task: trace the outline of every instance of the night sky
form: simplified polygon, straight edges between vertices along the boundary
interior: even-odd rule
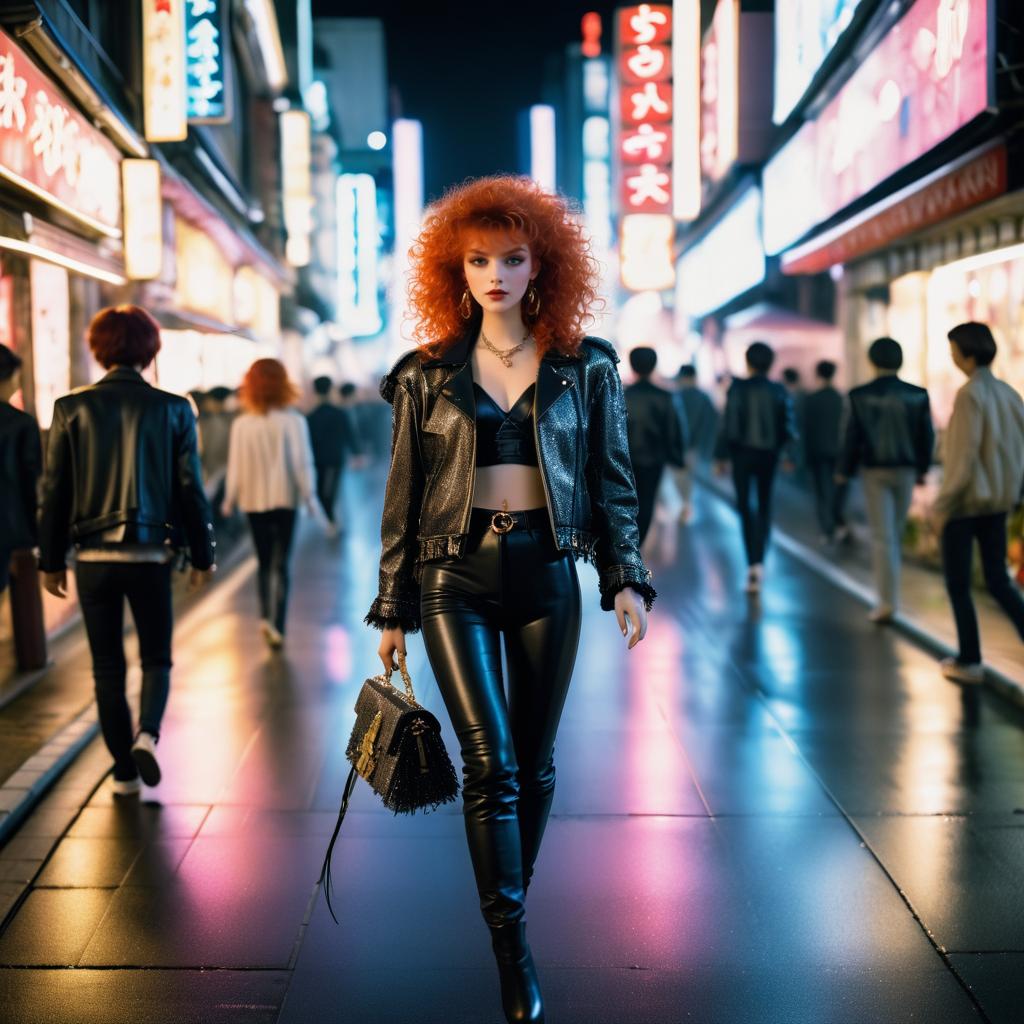
[[[566,44],[581,40],[580,20],[586,11],[597,11],[604,20],[603,46],[607,52],[612,46],[612,14],[619,4],[552,0],[516,0],[512,3],[399,3],[388,0],[313,0],[314,16],[375,17],[385,21],[390,80],[396,88],[402,109],[390,113],[422,120],[424,126],[425,182],[428,198],[437,196],[448,185],[470,176],[517,170],[517,113],[542,100],[546,57],[564,52]]]

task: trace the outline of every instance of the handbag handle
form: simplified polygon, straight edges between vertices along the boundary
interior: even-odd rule
[[[396,656],[398,661],[399,669],[405,688],[407,696],[413,704],[417,704],[413,687],[412,679],[407,667],[405,654],[400,651],[396,651]],[[390,669],[386,671],[385,680],[391,685],[391,676],[394,669]]]

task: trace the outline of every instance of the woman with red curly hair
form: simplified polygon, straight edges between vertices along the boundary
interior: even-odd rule
[[[314,514],[315,472],[306,418],[290,407],[300,394],[282,363],[275,359],[257,359],[247,371],[238,393],[244,410],[232,423],[222,513],[229,517],[237,505],[247,515],[258,559],[258,583],[261,618],[260,628],[267,643],[273,650],[283,646],[287,603],[290,580],[289,567],[298,505],[303,504]]]
[[[625,411],[615,352],[610,343],[583,335],[598,273],[581,226],[562,198],[545,192],[529,179],[503,176],[474,180],[453,189],[431,209],[412,253],[411,301],[419,347],[401,358],[382,383],[382,394],[393,406],[393,447],[383,515],[379,591],[365,621],[384,631],[378,652],[390,672],[396,650],[405,652],[405,635],[422,628],[427,652],[462,748],[465,824],[484,917],[491,930],[508,1021],[543,1021],[543,1004],[524,928],[524,901],[552,801],[555,779],[553,746],[577,651],[581,612],[575,557],[591,560],[599,571],[602,609],[614,611],[630,649],[643,638],[654,591],[638,550],[637,501],[627,448]],[[502,638],[509,672],[507,700],[501,666]]]

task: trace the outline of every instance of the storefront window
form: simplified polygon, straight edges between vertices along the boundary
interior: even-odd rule
[[[935,270],[930,276],[927,290],[928,382],[939,423],[948,421],[956,391],[963,384],[963,376],[951,363],[946,335],[951,327],[966,320],[988,323],[1000,348],[993,369],[997,375],[1024,394],[1024,244],[958,261]]]

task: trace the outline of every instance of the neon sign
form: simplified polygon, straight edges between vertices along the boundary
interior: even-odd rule
[[[619,77],[625,84],[620,93],[620,129],[615,149],[620,185],[620,206],[623,214],[620,229],[620,275],[624,287],[634,291],[670,288],[674,282],[673,244],[674,240],[672,161],[673,60],[672,55],[673,7],[662,4],[643,4],[618,10],[616,49]]]
[[[186,0],[185,17],[186,88],[187,106],[187,117],[190,122],[222,122],[229,120],[228,99],[226,85],[226,61],[229,48],[228,36],[225,30],[226,10],[224,0]]]
[[[30,60],[10,37],[0,30],[0,176],[98,232],[111,237],[120,237],[120,156],[115,146],[69,105],[46,76]]]
[[[184,0],[143,0],[143,55],[144,75],[143,90],[145,133],[147,140],[156,142],[181,141],[187,138],[187,125]]]

